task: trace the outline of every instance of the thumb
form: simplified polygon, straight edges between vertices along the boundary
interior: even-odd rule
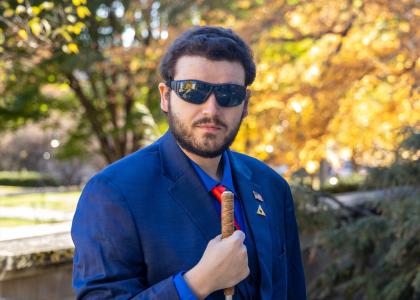
[[[211,243],[220,242],[222,239],[222,234],[220,234],[218,235],[211,240],[210,239],[209,244]]]

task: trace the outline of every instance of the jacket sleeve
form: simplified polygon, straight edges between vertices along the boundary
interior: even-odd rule
[[[286,243],[287,265],[287,299],[294,300],[303,300],[307,299],[306,292],[305,277],[302,262],[300,244],[297,224],[295,214],[293,199],[289,185],[287,183],[286,188],[285,222],[286,220]]]
[[[122,193],[102,175],[96,175],[86,186],[79,201],[73,221],[71,233],[75,248],[75,252],[73,264],[73,284],[76,294],[76,299],[134,299],[138,300],[145,299],[180,299],[171,276],[151,286],[148,284],[146,275],[147,269],[142,250],[140,239],[130,211]]]

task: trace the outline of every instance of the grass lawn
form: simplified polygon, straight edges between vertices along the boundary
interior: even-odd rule
[[[22,226],[43,224],[50,223],[57,223],[54,221],[40,221],[27,219],[15,218],[0,218],[0,228],[5,227],[13,227]]]
[[[0,196],[0,207],[5,207],[24,206],[36,208],[50,209],[55,210],[59,210],[67,212],[72,212],[74,211],[81,192],[77,191],[78,192],[70,192],[48,193],[39,193],[19,195],[9,196]]]
[[[24,187],[14,186],[8,186],[0,185],[0,193],[4,194],[7,193],[13,193],[22,192],[26,189]]]

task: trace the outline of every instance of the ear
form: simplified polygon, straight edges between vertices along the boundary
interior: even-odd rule
[[[246,96],[244,101],[244,105],[242,117],[244,118],[248,115],[249,109],[248,111],[249,105],[249,101],[251,94],[251,92],[248,88],[246,91]]]
[[[161,82],[158,86],[160,94],[160,106],[162,111],[166,113],[168,112],[169,100],[169,95],[170,91],[169,87],[166,86],[166,84]]]

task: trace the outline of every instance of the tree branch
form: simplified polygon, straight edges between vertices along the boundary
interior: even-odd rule
[[[85,114],[90,123],[95,134],[100,144],[100,150],[102,154],[109,163],[115,161],[115,155],[113,155],[113,150],[105,134],[101,125],[101,121],[97,117],[97,112],[95,108],[87,97],[84,93],[77,79],[71,74],[67,73],[66,76],[69,81],[71,87],[75,93],[85,110]]]

